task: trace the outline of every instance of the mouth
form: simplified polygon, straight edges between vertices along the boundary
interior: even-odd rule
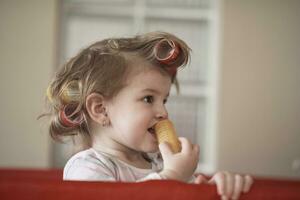
[[[156,143],[157,145],[158,143],[158,141],[154,127],[154,126],[147,129],[148,131],[148,132],[154,140]]]
[[[153,127],[149,127],[151,128],[148,128],[148,132],[152,134],[153,135],[155,135],[155,129]]]

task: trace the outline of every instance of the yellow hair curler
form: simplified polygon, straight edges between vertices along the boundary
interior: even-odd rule
[[[60,94],[60,97],[61,99],[64,104],[68,104],[70,103],[79,101],[81,95],[79,90],[80,90],[79,82],[75,80],[70,82],[64,86]]]
[[[50,85],[49,85],[46,91],[46,95],[48,99],[52,104],[53,102],[53,98],[51,92],[51,90],[50,87],[51,89]]]

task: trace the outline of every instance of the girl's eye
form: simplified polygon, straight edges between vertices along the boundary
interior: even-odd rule
[[[143,98],[143,101],[147,103],[153,103],[154,99],[154,97],[152,96],[147,96]]]

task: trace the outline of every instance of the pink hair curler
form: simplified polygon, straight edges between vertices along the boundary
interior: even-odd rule
[[[72,127],[72,128],[80,125],[84,120],[83,114],[81,112],[79,113],[74,113],[74,107],[76,110],[76,106],[73,104],[69,104],[67,105],[66,105],[60,110],[59,115],[60,120],[62,124],[66,127]]]
[[[165,40],[162,40],[155,45],[154,52],[156,59],[160,62],[167,65],[171,65],[177,58],[179,54],[179,48],[177,44],[171,40],[163,39]]]
[[[175,77],[177,73],[177,70],[178,66],[174,65],[174,64],[176,60],[179,55],[180,50],[177,43],[176,43],[171,40],[163,39],[155,45],[154,50],[154,54],[156,59],[161,63],[168,66],[165,66],[164,69],[173,77]]]

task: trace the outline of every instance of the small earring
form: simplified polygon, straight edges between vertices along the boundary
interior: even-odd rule
[[[107,115],[106,111],[104,114],[105,118],[102,123],[102,126],[105,127],[109,125],[108,113]]]
[[[105,127],[109,126],[110,122],[109,124],[109,119],[104,119],[102,122],[102,126]]]

